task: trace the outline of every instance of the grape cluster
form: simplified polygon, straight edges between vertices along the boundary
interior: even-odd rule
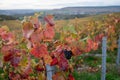
[[[64,54],[66,58],[67,59],[71,59],[72,55],[72,51],[69,50],[69,51],[65,49],[64,51],[63,49]]]

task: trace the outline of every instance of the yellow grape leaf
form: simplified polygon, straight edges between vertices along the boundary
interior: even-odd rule
[[[35,59],[32,59],[31,61],[32,67],[35,67],[36,65]]]
[[[33,25],[31,22],[25,22],[21,25],[23,25],[23,36],[26,38],[30,38],[31,34],[34,32]]]
[[[61,44],[59,40],[56,40],[54,43],[55,48],[56,47],[60,45]]]
[[[117,48],[117,44],[114,44],[114,43],[110,45],[109,49],[112,51],[114,51],[115,48]]]
[[[44,54],[44,58],[45,64],[50,64],[52,61],[52,59],[50,55],[46,54],[45,56]]]
[[[76,34],[77,34],[77,33],[74,26],[69,26],[68,28],[71,33]]]
[[[7,31],[9,31],[8,25],[7,27],[6,25],[1,27],[2,28]]]
[[[36,17],[38,17],[42,15],[44,13],[42,12],[35,12],[34,15]]]
[[[60,37],[60,41],[64,41],[65,35],[64,33],[61,33]]]
[[[45,74],[41,72],[40,74],[39,72],[38,79],[39,80],[45,80]]]
[[[22,67],[26,67],[28,63],[28,60],[26,56],[22,57],[22,60],[20,62],[20,66]]]
[[[29,22],[24,22],[23,25],[23,29],[25,30],[29,30],[33,29],[33,24]]]
[[[63,76],[61,72],[56,72],[58,73],[55,73],[52,77],[53,80],[66,80],[64,76],[64,74]]]
[[[77,38],[78,37],[77,34],[72,34],[74,33],[71,34],[73,38]]]

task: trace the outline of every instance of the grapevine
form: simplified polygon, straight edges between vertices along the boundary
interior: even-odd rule
[[[114,27],[120,22],[115,16],[114,19],[114,24],[107,24],[112,21],[108,21],[104,26],[106,27],[92,27],[92,26],[97,23],[93,22],[90,24],[86,24],[87,28],[85,28],[79,32],[80,31],[75,28],[79,26],[77,24],[74,28],[74,26],[70,25],[67,27],[60,27],[58,32],[57,30],[56,30],[60,37],[56,38],[55,39],[56,34],[55,30],[56,26],[52,15],[48,15],[44,17],[45,24],[44,25],[39,21],[38,16],[39,15],[33,15],[35,16],[28,17],[23,20],[22,25],[23,38],[21,42],[17,41],[16,37],[8,28],[4,26],[0,28],[0,37],[1,41],[0,45],[1,49],[0,48],[1,52],[3,58],[2,63],[8,65],[4,65],[1,67],[5,70],[5,74],[9,74],[8,79],[13,80],[17,80],[15,79],[22,80],[20,79],[37,80],[45,80],[47,75],[46,74],[46,65],[55,66],[58,68],[58,69],[52,78],[55,80],[58,78],[58,80],[75,80],[75,79],[72,74],[73,68],[70,63],[70,59],[75,56],[78,56],[84,53],[87,53],[94,50],[98,50],[101,45],[102,37],[107,36],[109,40],[108,43],[113,46],[108,48],[112,50],[117,47],[115,44],[117,39],[113,40],[112,36],[113,37],[116,37],[115,31],[119,30],[118,27]],[[20,45],[22,44],[24,43],[26,48],[21,47]],[[68,75],[64,75],[65,71],[66,72],[70,73]],[[102,31],[96,32],[97,28]],[[10,68],[5,68],[8,67]]]

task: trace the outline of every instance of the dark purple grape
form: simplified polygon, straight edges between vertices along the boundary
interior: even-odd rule
[[[72,51],[64,50],[63,51],[66,58],[67,59],[71,59],[72,55]]]

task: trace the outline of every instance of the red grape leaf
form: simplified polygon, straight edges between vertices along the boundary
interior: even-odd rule
[[[15,37],[13,33],[9,32],[7,33],[5,32],[1,34],[1,37],[4,42],[5,40],[5,42],[7,45],[13,43],[15,39]]]
[[[85,50],[85,52],[90,52],[93,48],[93,44],[92,46],[93,42],[92,39],[87,39],[87,44]]]
[[[34,28],[39,28],[41,24],[39,21],[38,17],[34,17],[36,16],[32,17],[31,17],[30,21],[33,25]]]
[[[47,23],[48,24],[51,26],[54,26],[53,16],[52,15],[48,15],[44,17],[44,19]]]
[[[4,61],[7,62],[11,60],[14,56],[13,53],[9,53],[5,55],[4,56]]]
[[[8,53],[10,49],[11,51],[14,47],[14,45],[12,44],[8,44],[10,45],[6,45],[2,46],[1,51],[4,55]]]
[[[0,36],[5,33],[6,33],[6,30],[4,28],[0,28]]]
[[[36,31],[31,34],[30,40],[32,43],[39,42],[43,39],[43,34],[40,29],[37,29]]]
[[[46,70],[44,68],[39,65],[38,64],[35,68],[36,71],[41,71],[39,72]]]
[[[21,58],[19,57],[13,57],[10,61],[12,66],[17,67],[19,65]]]
[[[69,74],[68,76],[68,80],[75,80],[75,78],[71,75],[73,74]]]
[[[70,37],[65,38],[66,42],[68,42],[70,44],[73,42],[75,42],[75,38],[72,37],[72,36],[68,36]]]
[[[64,53],[61,53],[61,55],[59,57],[58,65],[60,69],[64,71],[68,70],[68,66],[69,67],[67,59],[65,57]]]
[[[72,52],[74,56],[79,55],[83,53],[83,49],[82,51],[79,47],[76,46],[72,46]]]
[[[44,37],[44,41],[51,41],[54,37],[55,36],[54,27],[50,27],[48,24],[46,28],[43,32]]]
[[[97,42],[101,42],[104,35],[103,33],[96,35],[94,39],[96,43]]]
[[[16,49],[12,49],[7,52],[9,53],[4,54],[4,61],[7,62],[9,61],[10,62],[12,66],[17,67],[21,59],[20,50]]]
[[[46,45],[42,44],[36,44],[36,46],[35,44],[31,50],[31,54],[38,58],[40,57],[44,57],[45,54],[49,54],[48,53]]]
[[[93,50],[97,50],[99,45],[98,42],[93,42]]]
[[[58,64],[58,59],[56,58],[54,58],[50,64],[50,66],[53,66]]]

